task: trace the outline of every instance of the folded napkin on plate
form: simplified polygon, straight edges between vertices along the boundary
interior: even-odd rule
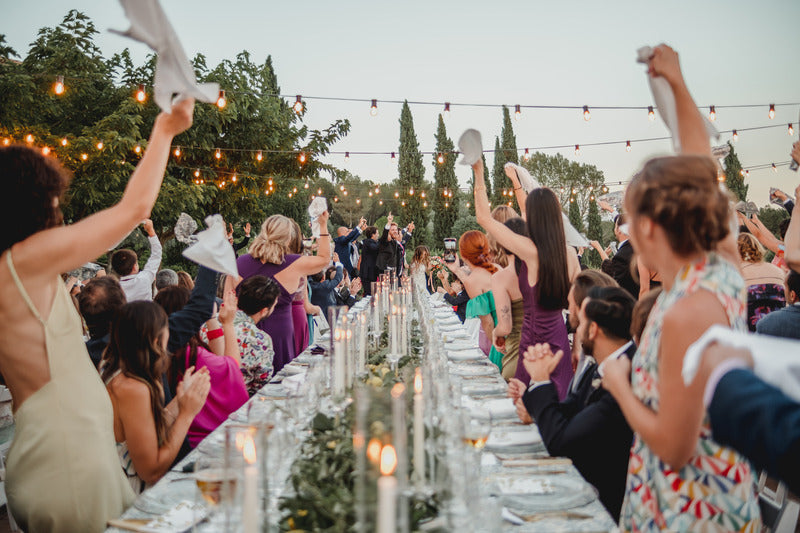
[[[486,444],[487,448],[492,448],[496,449],[520,446],[538,444],[542,442],[542,438],[536,426],[532,425],[522,429],[515,429],[511,430],[503,427],[494,428],[490,434]]]
[[[455,340],[445,344],[445,348],[449,351],[461,351],[468,350],[479,349],[477,345],[473,343],[463,340]]]
[[[487,357],[478,349],[470,349],[472,350],[454,351],[448,350],[447,352],[448,358],[452,361],[462,361],[479,360]]]
[[[284,378],[282,382],[283,386],[286,390],[298,391],[306,379],[306,372],[301,372]]]
[[[494,481],[502,494],[512,494],[541,495],[553,493],[553,488],[549,480],[542,477],[536,478],[525,476],[516,477],[506,476],[496,478]]]
[[[462,406],[470,412],[480,412],[477,410],[485,410],[489,412],[494,419],[503,419],[516,417],[516,409],[511,398],[503,398],[481,399],[476,400],[469,397],[462,397]]]
[[[463,324],[460,323],[460,321],[456,321],[456,323],[446,324],[441,324],[437,327],[441,333],[452,333],[461,331],[465,331]]]

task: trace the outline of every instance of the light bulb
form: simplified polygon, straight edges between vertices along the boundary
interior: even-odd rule
[[[587,105],[584,105],[583,108],[583,116],[584,120],[588,122],[591,118],[591,114]]]
[[[426,196],[426,192],[424,191],[422,191],[420,195],[423,198],[427,197]]]
[[[378,112],[377,105],[377,100],[372,98],[370,112],[371,116],[376,116]]]
[[[445,119],[449,118],[450,114],[450,104],[449,102],[445,102],[444,111],[444,117]]]
[[[428,205],[427,201],[424,201],[423,203],[423,207],[427,207]]]
[[[381,200],[383,199],[379,200],[379,205],[383,205],[383,200]]]
[[[391,152],[391,159],[395,159],[396,157],[395,152]]]
[[[176,147],[174,151],[175,158],[176,157],[180,157],[181,155],[181,151],[180,147]]]
[[[468,201],[466,204],[467,209],[468,208],[470,208],[470,204]]]
[[[350,191],[345,190],[344,192],[343,190],[343,195],[346,196],[348,196],[348,192]]]
[[[409,195],[412,196],[414,195],[414,190],[415,189],[411,188],[409,190]]]
[[[398,193],[396,190],[394,194],[395,198],[399,198],[399,191]]]
[[[31,143],[33,143],[34,139],[33,135],[32,134],[28,134],[26,137],[26,142],[30,144]]]
[[[294,186],[292,192],[295,193],[297,193],[297,188],[295,187]]]
[[[746,170],[745,173],[745,177],[748,178],[749,178],[749,172],[750,174],[749,170]]]
[[[437,159],[438,164],[440,164],[440,165],[444,163],[444,157],[442,153],[439,153]]]
[[[405,206],[406,204],[406,202],[404,200],[401,202],[401,206]]]
[[[448,208],[449,208],[449,202],[445,202],[445,207]]]
[[[318,188],[317,194],[320,195],[322,194],[321,187],[319,190]]]
[[[771,167],[773,171],[777,173],[778,170],[777,167],[773,162]]]
[[[88,154],[84,153],[81,154],[81,158],[84,162],[85,161],[88,159]]]
[[[521,116],[521,107],[518,103],[516,106],[515,104],[515,120],[519,120]]]
[[[198,168],[194,173],[195,177],[198,177],[199,179],[200,173],[200,172]]]
[[[574,151],[576,156],[580,154],[580,148],[578,144],[576,144],[575,147],[575,151]]]
[[[793,136],[794,130],[793,131],[793,126],[790,122],[788,125],[788,134],[789,136]]]
[[[349,152],[345,152],[345,156],[344,157],[345,161],[348,161],[350,157]]]
[[[737,130],[734,129],[732,132],[732,139],[734,142],[738,141],[738,134]]]
[[[309,183],[307,182],[305,183],[304,184],[304,189],[308,189],[309,187]]]
[[[341,185],[340,188],[341,191],[344,191],[345,190],[345,186],[343,185]]]
[[[648,106],[648,117],[650,121],[654,121],[655,119],[655,114],[653,106]]]
[[[260,162],[261,161],[263,160],[263,155],[262,151],[259,150],[256,155],[256,160]]]
[[[631,150],[631,141],[629,140],[627,141],[626,142],[626,152],[630,152]]]
[[[304,108],[301,95],[297,95],[296,97],[296,101],[293,106],[295,113],[299,115],[303,112]]]
[[[101,141],[96,144],[97,151],[98,150],[102,150],[104,146],[104,143]]]
[[[65,138],[62,138],[61,143],[62,146],[67,146],[68,144],[68,140],[65,136]]]
[[[59,75],[57,78],[57,80],[54,85],[54,91],[56,95],[62,95],[65,91],[64,81],[64,77]]]
[[[138,143],[134,148],[134,152],[138,154],[141,153],[141,147]]]
[[[50,148],[46,146],[44,146],[41,151],[44,156],[48,156],[50,152]]]
[[[10,139],[6,138],[4,138],[3,143],[4,146],[9,146],[10,144]]]
[[[375,193],[378,194],[380,193],[380,191],[379,187],[376,187],[375,189]]]
[[[215,158],[219,160],[222,156],[221,151],[220,149],[217,149],[215,153]]]
[[[356,198],[356,203],[360,205],[361,201],[361,200],[359,197],[357,200]]]
[[[524,151],[523,158],[526,162],[527,161],[530,159],[530,155],[529,150],[527,147]]]
[[[334,197],[334,202],[338,202],[339,200],[338,196],[336,197]]]
[[[225,90],[220,90],[219,93],[218,100],[217,98],[216,105],[217,105],[219,109],[223,109],[227,104],[227,102],[225,94]]]
[[[716,117],[715,106],[712,105],[711,107],[710,105],[708,117],[711,122],[712,120],[712,122],[716,120]]]
[[[299,157],[298,155],[298,160],[301,165],[306,163],[306,156],[305,152],[300,152]]]
[[[774,119],[775,115],[775,104],[770,104],[769,109],[768,115],[769,119]]]
[[[289,193],[288,196],[288,198],[292,198],[293,194],[294,193]]]
[[[373,192],[371,191],[369,191],[368,194],[369,197],[372,197],[373,196]]]
[[[231,179],[232,182],[236,182],[237,180],[237,175],[235,174],[234,173]]]
[[[144,103],[147,97],[145,86],[144,84],[140,84],[136,93],[136,100],[140,103]]]
[[[269,185],[271,189],[273,184],[273,179],[271,178],[269,178],[268,182],[268,186]]]

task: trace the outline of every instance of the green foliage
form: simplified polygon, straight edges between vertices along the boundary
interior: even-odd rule
[[[400,119],[400,139],[398,163],[398,177],[396,182],[400,195],[400,202],[396,202],[395,208],[400,220],[404,225],[410,222],[414,222],[416,227],[408,247],[412,249],[419,245],[428,244],[429,237],[427,228],[428,222],[428,208],[424,207],[426,201],[419,193],[430,188],[424,179],[424,171],[423,160],[413,123],[413,118],[408,103],[404,102]],[[416,194],[409,194],[413,188]]]
[[[584,227],[582,215],[578,206],[577,202],[573,201],[569,203],[568,212],[568,216],[569,220],[575,229],[582,233],[584,231]]]
[[[468,215],[459,218],[455,223],[452,228],[450,236],[457,239],[466,232],[472,230],[477,230],[482,231],[482,229],[473,215]]]
[[[507,189],[509,184],[504,168],[505,162],[499,139],[497,136],[495,139],[492,173],[491,174],[492,190],[491,194],[487,189],[491,206],[495,207],[503,203],[504,197],[502,194],[503,189]]]
[[[780,224],[785,220],[790,218],[789,213],[783,208],[776,208],[769,206],[760,208],[758,215],[759,220],[779,239],[783,240],[780,233]]]
[[[587,216],[587,231],[586,235],[589,240],[596,240],[600,242],[601,246],[605,246],[603,235],[602,221],[597,203],[592,196],[590,199]],[[592,248],[588,248],[584,255],[584,263],[592,267],[598,267],[601,263],[599,254]]]
[[[744,178],[742,174],[742,167],[734,148],[732,144],[728,142],[730,149],[729,154],[724,158],[725,176],[725,183],[729,190],[734,193],[739,201],[746,201],[749,185],[744,184]]]
[[[444,157],[444,164],[439,164],[434,155],[434,192],[431,202],[434,214],[434,223],[432,245],[439,246],[444,238],[450,237],[453,226],[458,216],[460,203],[460,197],[457,178],[455,172],[456,155],[454,151],[454,142],[448,137],[442,116],[439,114],[436,138],[436,152]],[[445,197],[442,192],[443,190],[453,191],[453,197]]]
[[[507,107],[503,105],[503,125],[501,133],[503,156],[504,162],[511,162],[519,165],[519,161],[516,142],[516,138],[514,133],[509,111]]]
[[[593,196],[601,193],[604,181],[604,174],[593,165],[585,164],[569,161],[560,154],[550,155],[539,152],[534,152],[528,161],[523,161],[522,166],[529,170],[533,178],[543,186],[548,187],[555,193],[564,209],[568,209],[569,199],[573,198],[579,213],[585,213]]]

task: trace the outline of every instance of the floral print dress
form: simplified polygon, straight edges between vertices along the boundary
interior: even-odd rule
[[[713,442],[707,415],[705,414],[693,455],[681,470],[674,471],[652,451],[639,435],[635,434],[630,457],[625,498],[619,527],[628,531],[657,531],[661,530],[702,532],[735,531],[757,532],[762,528],[756,492],[756,479],[749,463],[736,452]],[[679,273],[671,290],[660,295],[651,313],[638,350],[632,362],[632,386],[634,394],[655,412],[659,409],[659,385],[658,362],[661,331],[665,314],[680,298],[700,290],[707,290],[716,296],[725,310],[732,330],[746,331],[746,301],[744,281],[733,265],[711,253],[702,260],[683,268]]]

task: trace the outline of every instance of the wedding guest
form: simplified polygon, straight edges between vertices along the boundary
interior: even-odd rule
[[[791,269],[786,275],[784,283],[785,291],[786,307],[772,312],[760,319],[756,325],[756,332],[762,334],[790,338],[800,339],[800,275]]]
[[[759,320],[775,310],[783,308],[786,304],[783,282],[784,278],[783,272],[779,267],[763,261],[763,249],[757,239],[749,233],[741,233],[738,238],[738,247],[741,260],[740,267],[747,288],[748,324],[750,331],[756,331],[756,325]]]
[[[437,277],[442,281],[442,286],[436,290],[443,294],[443,298],[447,303],[455,308],[456,314],[462,323],[466,320],[466,305],[469,300],[469,296],[462,286],[460,280],[456,279],[451,283],[448,280],[446,272],[441,270],[437,273]]]
[[[23,530],[30,532],[103,531],[108,520],[117,517],[133,502],[134,495],[119,466],[112,424],[113,411],[107,391],[89,358],[81,334],[80,318],[58,276],[97,258],[129,234],[144,219],[148,217],[160,189],[173,137],[188,128],[192,122],[193,101],[189,99],[174,105],[171,112],[157,115],[147,148],[118,203],[71,225],[64,225],[59,204],[68,185],[68,175],[57,162],[28,147],[16,146],[0,147],[0,169],[9,206],[0,210],[2,226],[0,272],[0,337],[15,341],[0,343],[0,371],[14,399],[16,434],[7,456],[5,486],[9,511]]]
[[[187,369],[182,383],[178,385],[175,399],[165,406],[162,386],[162,377],[169,365],[169,356],[166,352],[168,331],[166,314],[161,307],[152,302],[139,301],[121,306],[112,322],[110,341],[103,360],[101,371],[113,408],[113,426],[119,460],[131,486],[137,494],[158,481],[169,469],[178,454],[192,422],[205,403],[210,387],[210,381],[207,369],[201,369],[194,373],[194,366]]]
[[[560,205],[556,196],[549,188],[536,188],[527,196],[524,212],[528,228],[528,236],[517,235],[503,224],[491,218],[484,177],[483,163],[479,160],[473,167],[475,176],[474,189],[476,217],[479,224],[496,238],[499,243],[520,259],[519,284],[525,310],[521,331],[520,353],[524,353],[530,345],[547,343],[555,350],[569,351],[569,343],[562,311],[566,306],[571,279],[578,273],[579,267],[575,250],[567,247]],[[565,397],[573,372],[569,357],[561,360],[552,378],[561,400]],[[518,362],[515,377],[526,384],[530,379],[523,365]]]
[[[410,239],[414,228],[413,223],[410,223],[402,232],[398,227],[391,212],[387,217],[387,221],[378,243],[378,252],[376,262],[377,272],[381,273],[385,272],[387,268],[393,268],[396,275],[400,276],[405,263],[405,246]]]
[[[359,271],[365,296],[371,295],[372,283],[377,281],[378,277],[377,259],[379,246],[378,241],[379,234],[376,226],[368,226],[364,232],[365,238],[361,241],[362,247]]]
[[[536,424],[550,455],[569,457],[582,476],[598,490],[600,500],[615,520],[619,519],[625,488],[632,432],[613,396],[600,385],[605,362],[621,357],[632,358],[637,348],[630,339],[631,316],[635,301],[627,291],[618,287],[594,287],[583,301],[580,311],[579,337],[584,353],[595,360],[578,385],[563,401],[559,402],[555,388],[549,378],[561,358],[565,357],[561,350],[554,355],[546,344],[529,347],[524,357],[524,363],[533,382],[522,397],[522,401]]]
[[[633,311],[633,315],[631,323],[631,336],[635,344],[638,346],[641,340],[642,334],[647,323],[650,314],[658,298],[663,291],[660,287],[648,291],[644,296],[640,297],[635,306]]]
[[[86,343],[86,348],[93,363],[98,369],[104,351],[109,341],[109,332],[112,319],[118,310],[127,303],[125,294],[117,280],[110,276],[103,276],[89,281],[78,295],[79,310],[87,326],[90,339]]]
[[[337,287],[344,278],[343,265],[339,262],[337,254],[334,254],[335,268],[333,277],[329,279],[327,273],[319,272],[310,276],[308,280],[308,284],[311,289],[311,303],[319,307],[323,317],[328,318],[328,311],[330,307],[337,306],[335,292]]]
[[[335,246],[334,251],[339,257],[344,268],[352,278],[359,275],[355,267],[358,263],[358,256],[359,258],[358,248],[355,242],[367,226],[366,221],[362,216],[357,226],[350,230],[344,226],[337,228],[337,237],[333,239]]]
[[[633,247],[629,240],[629,226],[627,218],[624,214],[618,214],[614,219],[614,233],[619,243],[617,250],[613,257],[609,259],[608,255],[596,241],[592,241],[591,245],[597,250],[601,257],[602,261],[601,269],[615,280],[618,284],[629,292],[634,298],[638,298],[640,290],[639,283],[634,279],[631,268],[634,252]]]
[[[233,234],[233,225],[229,223],[228,239],[233,248],[235,253],[237,253],[241,250],[247,247],[250,241],[251,235],[251,226],[248,221],[243,227],[244,235],[240,240],[236,241]]]
[[[358,301],[358,293],[361,289],[361,285],[360,278],[356,278],[352,282],[345,270],[344,276],[339,285],[334,291],[335,303],[338,306],[352,307]]]
[[[195,283],[190,274],[184,271],[177,271],[178,281],[177,285],[178,285],[190,291],[193,290]]]
[[[174,270],[170,269],[162,269],[157,272],[155,278],[155,286],[156,292],[168,286],[175,285],[179,285],[179,275]]]
[[[120,277],[120,283],[125,293],[128,302],[139,300],[151,301],[153,297],[153,284],[161,262],[162,254],[162,247],[155,232],[152,220],[146,219],[142,224],[147,234],[150,247],[150,255],[144,269],[140,270],[137,255],[133,250],[127,249],[117,250],[111,257],[111,265],[113,269]]]
[[[487,237],[489,241],[490,251],[492,262],[503,268],[508,267],[509,261],[506,250],[500,246],[492,235],[488,233]],[[500,222],[505,223],[510,219],[520,217],[515,210],[507,205],[501,205],[496,207],[492,211],[492,217]],[[506,172],[508,175],[508,168]]]
[[[434,293],[430,259],[430,252],[427,246],[421,245],[415,248],[412,262],[409,268],[409,272],[410,276],[424,283],[429,294]]]
[[[291,313],[294,332],[294,344],[295,354],[299,354],[303,352],[310,343],[311,335],[311,328],[308,316],[320,312],[319,308],[312,305],[309,301],[309,297],[306,276],[301,276],[299,283],[299,290],[293,294],[291,305]],[[302,230],[297,222],[292,219],[293,232],[293,236],[290,242],[289,249],[290,253],[299,255],[303,255],[303,237]]]
[[[291,308],[294,296],[297,292],[306,290],[305,278],[318,272],[330,263],[330,236],[327,232],[328,212],[322,214],[318,220],[323,232],[318,241],[319,247],[317,256],[295,254],[291,252],[291,244],[295,236],[294,221],[282,215],[273,215],[266,219],[262,225],[260,233],[255,237],[249,248],[249,253],[241,256],[236,260],[240,275],[245,279],[258,274],[274,279],[278,284],[281,290],[277,305],[269,319],[260,321],[258,326],[272,338],[275,355],[273,361],[274,373],[278,372],[297,355],[295,348],[295,334]]]
[[[785,236],[785,243],[786,249],[785,258],[788,268],[800,273],[800,210],[793,210]],[[800,160],[800,142],[794,142],[791,154],[792,158],[796,160]],[[800,203],[800,184],[795,191],[795,196],[798,203]]]
[[[256,326],[258,322],[270,316],[276,305],[280,289],[274,280],[261,276],[254,276],[241,282],[236,288],[238,299],[238,309],[233,320],[234,331],[241,355],[240,369],[243,375],[248,394],[251,397],[268,382],[272,374],[274,352],[271,337]]]
[[[681,76],[677,54],[664,44],[656,48],[649,64],[650,75],[664,77],[675,94],[680,144],[685,155],[651,159],[629,184],[625,198],[633,245],[644,265],[662,273],[663,291],[651,313],[632,364],[624,358],[605,362],[602,385],[612,393],[635,434],[628,469],[628,479],[620,523],[621,530],[661,530],[684,531],[705,529],[755,531],[761,527],[754,473],[744,457],[712,440],[703,405],[701,385],[684,386],[681,373],[684,352],[713,324],[721,324],[742,332],[746,327],[744,283],[736,267],[714,251],[726,246],[730,230],[730,209],[728,199],[718,188],[717,167],[710,157],[710,147],[703,120]]]

